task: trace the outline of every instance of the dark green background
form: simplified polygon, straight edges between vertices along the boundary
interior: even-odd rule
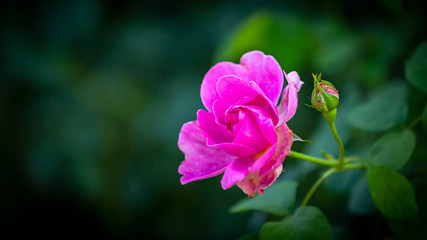
[[[294,149],[317,155],[321,147],[331,153],[336,153],[336,147],[331,139],[321,140],[320,136],[329,136],[318,113],[304,105],[312,89],[311,73],[323,72],[323,78],[334,83],[341,93],[341,123],[338,127],[353,154],[365,155],[380,134],[374,133],[366,134],[349,127],[345,118],[346,110],[367,97],[370,91],[378,90],[395,79],[405,83],[404,64],[419,44],[427,39],[425,9],[421,1],[261,1],[118,1],[78,0],[74,1],[3,1],[0,13],[1,22],[0,55],[0,132],[1,136],[0,197],[0,233],[63,239],[68,236],[110,239],[233,239],[248,232],[257,232],[268,216],[261,213],[230,214],[228,207],[245,196],[238,188],[222,191],[219,177],[181,186],[177,169],[184,156],[177,147],[178,134],[183,123],[196,119],[196,110],[203,107],[199,95],[200,85],[204,75],[215,62],[222,60],[237,61],[244,52],[257,49],[275,56],[285,71],[297,70],[305,84],[299,96],[300,103],[297,114],[288,124],[296,134],[315,143],[294,143]],[[356,215],[345,207],[350,189],[344,185],[321,188],[312,202],[323,210],[334,228],[336,239],[382,239],[394,235],[385,221],[376,211]],[[424,150],[426,136],[419,124],[416,129],[418,143],[409,177],[425,187],[426,169]],[[305,192],[317,175],[301,173],[307,167],[299,167],[295,159],[285,159],[285,178],[301,180],[300,195]],[[426,96],[410,87],[408,123],[416,117],[426,102]]]

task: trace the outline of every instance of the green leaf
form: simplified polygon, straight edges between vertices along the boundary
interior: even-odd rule
[[[272,214],[279,215],[285,215],[289,209],[295,201],[295,197],[296,193],[297,183],[293,181],[279,181],[274,184],[270,187],[266,189],[263,195],[258,195],[250,199],[245,199],[237,203],[230,208],[230,211],[234,213],[247,211],[252,210],[258,210],[267,212]]]
[[[389,133],[380,138],[372,147],[369,162],[376,164],[383,164],[397,170],[404,166],[410,158],[415,147],[416,137],[414,133],[411,130],[407,129],[403,131],[393,132]]]
[[[279,239],[284,240],[302,240],[309,239],[324,240],[328,240],[333,238],[332,231],[327,219],[320,210],[314,207],[310,206],[298,208],[292,217],[285,218],[284,220],[277,222],[268,222],[264,224],[260,232],[260,240],[275,240]]]
[[[422,115],[423,126],[426,132],[427,130],[427,104],[426,104],[423,110]]]
[[[375,132],[388,130],[400,122],[404,122],[406,119],[408,111],[408,106],[406,101],[407,93],[407,89],[404,84],[397,82],[393,84],[390,84],[384,89],[376,94],[366,102],[355,107],[348,116],[349,123],[362,130]]]
[[[367,177],[368,181],[369,189],[376,207],[380,210],[383,215],[391,219],[412,219],[418,215],[418,208],[413,187],[411,183],[402,175],[385,165],[368,165]]]
[[[406,76],[409,82],[414,86],[420,90],[426,93],[427,93],[427,42],[424,42],[419,46],[406,64]]]

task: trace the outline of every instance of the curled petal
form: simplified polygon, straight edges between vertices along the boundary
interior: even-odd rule
[[[226,169],[224,173],[223,177],[221,181],[222,188],[225,190],[236,184],[244,179],[248,173],[248,169],[256,160],[255,158],[251,157],[247,158],[238,158],[233,161]]]
[[[278,117],[278,113],[275,106],[272,102],[264,93],[260,87],[253,81],[247,83],[242,79],[236,76],[229,75],[221,78],[217,83],[217,91],[220,97],[222,102],[227,105],[232,107],[235,105],[245,105],[249,106],[251,105],[263,108],[268,115],[273,121],[274,124],[277,124],[279,119]]]
[[[229,106],[236,104],[236,102],[244,100],[249,101],[259,94],[254,88],[248,86],[247,82],[241,78],[233,75],[228,75],[221,77],[218,81],[216,85],[216,89],[222,101]]]
[[[219,144],[216,144],[211,146],[218,147],[224,151],[228,154],[237,157],[246,157],[251,156],[257,153],[253,148],[241,144],[235,143],[223,143]]]
[[[184,124],[179,135],[178,144],[179,148],[185,155],[185,159],[179,167],[178,172],[183,175],[181,178],[181,184],[185,184],[194,181],[208,178],[216,176],[225,171],[225,168],[236,158],[226,153],[218,147],[208,147],[203,136],[203,132],[200,128],[199,124],[195,121],[192,121]]]
[[[272,158],[275,154],[277,148],[277,144],[275,144],[269,148],[265,152],[258,154],[261,155],[262,153],[262,157],[261,157],[255,161],[253,165],[249,168],[249,172],[253,173],[256,172],[257,172],[267,164],[269,164],[272,160]]]
[[[262,194],[263,190],[271,185],[275,181],[282,171],[282,164],[286,156],[289,155],[292,142],[292,131],[288,129],[287,125],[284,123],[276,129],[278,137],[278,142],[264,151],[252,156],[244,158],[239,158],[233,161],[225,171],[223,178],[221,182],[224,189],[226,189],[236,184],[250,197],[254,196],[257,193]]]
[[[271,118],[268,117],[265,113],[264,109],[262,109],[252,106],[244,106],[246,107],[241,107],[247,109],[248,109],[254,117],[259,129],[261,129],[264,136],[268,142],[272,145],[273,145],[277,143],[277,134],[274,127],[274,123]]]
[[[228,108],[228,106],[222,101],[218,99],[218,100],[215,101],[213,105],[213,112],[215,116],[216,122],[225,126],[226,124],[225,117],[225,113]]]
[[[208,111],[212,111],[212,106],[215,101],[219,98],[219,96],[216,90],[216,85],[218,80],[222,77],[226,75],[231,75],[240,76],[245,75],[246,69],[242,65],[229,62],[220,62],[213,66],[207,73],[204,77],[201,87],[201,99],[205,107]]]
[[[276,126],[276,130],[278,138],[278,142],[277,142],[275,154],[271,157],[269,162],[267,163],[260,169],[259,174],[261,176],[263,176],[267,174],[271,171],[278,168],[280,166],[281,166],[286,156],[290,155],[290,151],[293,141],[293,133],[288,127],[285,122],[283,124],[277,127]]]
[[[277,109],[273,103],[268,99],[255,82],[251,81],[248,85],[258,90],[257,91],[261,94],[257,96],[250,102],[246,103],[246,105],[252,105],[262,107],[270,117],[275,125],[278,123],[279,119],[278,113]]]
[[[280,103],[277,108],[279,113],[279,121],[278,125],[280,125],[284,122],[286,122],[290,120],[294,115],[296,111],[298,104],[298,98],[297,94],[301,87],[303,83],[300,79],[297,73],[293,71],[288,75],[284,72],[285,75],[287,80],[288,84],[285,88],[282,94],[282,99]]]
[[[221,182],[223,189],[227,189],[236,184],[242,181],[251,171],[254,164],[258,162],[268,162],[268,159],[270,159],[274,153],[275,148],[271,148],[266,151],[249,157],[244,157],[235,159],[226,169],[223,177]],[[273,149],[273,151],[269,150]]]
[[[287,75],[285,71],[284,73],[288,82],[288,84],[292,84],[297,90],[298,91],[300,91],[301,86],[305,83],[301,81],[299,76],[297,72],[293,71],[288,74]]]
[[[245,109],[240,110],[242,111],[244,117],[240,122],[242,123],[238,132],[236,133],[233,143],[240,144],[251,147],[258,153],[264,151],[268,147],[269,143],[265,137],[262,131],[259,127],[254,115],[252,112]]]
[[[224,126],[216,123],[214,114],[203,110],[199,110],[197,114],[198,116],[198,122],[206,140],[206,145],[210,147],[218,147],[223,150],[230,155],[240,157],[244,157],[252,155],[256,153],[256,150],[244,144],[237,142],[232,141],[235,139],[233,134]]]
[[[248,81],[254,81],[262,90],[265,94],[271,101],[275,105],[277,104],[283,85],[283,77],[282,70],[280,66],[276,60],[271,55],[266,55],[260,51],[254,51],[246,53],[242,56],[240,61],[243,66],[248,70],[246,78],[243,78]]]
[[[247,175],[239,182],[237,184],[249,197],[253,197],[257,193],[262,195],[264,189],[270,186],[277,178],[281,174],[282,168],[282,164],[286,156],[289,155],[292,142],[292,131],[288,129],[287,125],[284,123],[276,128],[277,133],[278,137],[278,142],[273,146],[260,158],[255,161],[249,168]]]
[[[199,110],[197,113],[197,118],[201,128],[203,131],[207,140],[207,144],[211,146],[212,145],[220,143],[229,142],[230,142],[234,139],[234,135],[223,125],[219,124],[215,121],[215,117],[213,113],[209,112],[207,112],[204,110]]]

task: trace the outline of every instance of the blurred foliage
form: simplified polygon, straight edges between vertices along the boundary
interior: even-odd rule
[[[257,195],[251,199],[244,199],[236,204],[230,208],[230,211],[235,213],[239,212],[243,212],[251,210],[258,210],[270,213],[274,215],[281,216],[287,214],[289,214],[289,210],[295,201],[296,190],[297,188],[297,183],[293,181],[280,181],[267,189],[263,195]]]
[[[312,89],[311,73],[322,72],[325,79],[334,83],[342,97],[337,120],[337,127],[350,154],[369,156],[369,151],[381,134],[362,132],[349,123],[348,118],[370,100],[370,95],[383,91],[392,82],[403,85],[408,94],[398,94],[408,105],[408,117],[400,119],[408,126],[418,118],[426,122],[426,96],[421,72],[423,68],[410,63],[419,58],[425,60],[425,47],[416,48],[427,37],[426,18],[421,1],[298,1],[228,1],[178,2],[158,1],[126,2],[93,0],[63,1],[6,1],[1,9],[0,72],[0,125],[2,153],[0,214],[5,234],[53,237],[86,235],[99,238],[190,239],[235,239],[245,233],[258,233],[263,222],[271,218],[262,213],[229,214],[228,208],[244,196],[238,189],[223,191],[217,178],[180,186],[177,168],[184,156],[175,145],[182,123],[195,119],[197,110],[202,107],[198,91],[204,74],[215,62],[223,60],[237,61],[244,52],[256,49],[274,56],[286,72],[297,70],[305,84],[300,93],[300,107],[289,125],[298,136],[314,143],[295,142],[293,149],[318,156],[320,148],[334,155],[337,151],[327,125],[315,111],[304,106]],[[406,235],[418,240],[425,232],[420,222],[384,219],[373,208],[365,175],[356,171],[351,175],[337,174],[331,177],[313,197],[313,204],[320,208],[331,224],[335,239],[382,239],[393,236],[399,239]],[[413,183],[421,220],[426,218],[426,133],[420,123],[412,127],[417,139],[413,155],[400,171]],[[320,170],[315,166],[287,158],[283,178],[301,181],[296,194],[299,201]],[[393,94],[385,104],[395,105],[396,98]],[[399,123],[392,123],[386,127],[397,131]],[[248,234],[246,239],[254,239],[254,234]],[[410,85],[404,80],[407,75]]]
[[[383,164],[388,166],[396,170],[402,168],[407,162],[411,156],[415,147],[416,141],[416,137],[414,133],[410,130],[406,129],[407,130],[401,131],[391,132],[385,135],[378,140],[373,146],[371,152],[370,161],[377,164]]]
[[[391,83],[384,87],[378,92],[374,92],[369,100],[353,108],[349,114],[348,119],[353,125],[362,130],[375,132],[387,130],[395,126],[399,123],[405,122],[407,116],[408,110],[406,87],[406,85],[401,82]],[[392,103],[393,107],[389,107]]]
[[[427,57],[426,59],[427,51],[427,43],[424,43],[417,48],[415,52],[407,63],[406,66],[406,75],[409,82],[422,91],[427,92],[427,77],[426,79],[427,71]]]

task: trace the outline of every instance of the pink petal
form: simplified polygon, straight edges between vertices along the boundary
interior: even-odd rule
[[[243,66],[248,70],[247,76],[244,76],[243,79],[247,81],[254,81],[262,90],[265,94],[272,102],[275,106],[277,104],[283,85],[283,77],[282,70],[280,66],[276,60],[271,55],[266,55],[260,51],[253,51],[247,53],[243,55],[240,61]]]
[[[228,75],[220,78],[217,83],[216,88],[218,94],[223,102],[229,106],[236,104],[236,102],[243,100],[241,99],[247,99],[244,103],[253,99],[259,94],[256,90],[251,87],[249,87],[247,82],[240,78],[236,76],[232,75]]]
[[[238,158],[233,161],[226,169],[222,178],[221,183],[224,190],[227,189],[241,181],[245,178],[248,173],[248,170],[252,164],[256,161],[256,158],[252,157],[247,157],[249,158]]]
[[[285,71],[284,73],[289,84],[293,83],[291,84],[298,90],[296,91],[300,91],[301,86],[305,83],[301,81],[299,76],[297,72],[295,71],[293,71],[288,74],[287,75]]]
[[[281,173],[282,169],[282,164],[286,156],[289,155],[292,142],[292,131],[290,131],[285,123],[276,128],[278,135],[278,142],[265,152],[245,159],[236,159],[230,166],[237,161],[247,160],[242,163],[239,162],[239,168],[234,168],[231,170],[226,169],[225,173],[230,172],[229,174],[235,174],[235,178],[229,177],[224,180],[225,174],[222,181],[229,184],[234,183],[239,179],[242,179],[237,184],[249,197],[253,197],[257,193],[262,195],[263,191],[273,183]],[[245,163],[248,170],[244,172],[243,163]],[[246,174],[244,178],[241,177]]]
[[[280,125],[284,122],[286,122],[290,120],[294,115],[296,111],[298,104],[298,96],[297,94],[300,89],[300,88],[303,83],[300,79],[297,73],[293,71],[288,76],[284,71],[288,84],[285,88],[282,94],[282,99],[280,103],[277,108],[279,113],[279,121],[278,125]]]
[[[225,104],[229,106],[238,105],[252,105],[260,107],[264,109],[275,125],[277,124],[279,119],[277,110],[273,103],[266,96],[257,84],[253,81],[248,83],[241,79],[235,76],[230,75],[222,77],[217,83],[217,91],[221,99]]]
[[[254,99],[250,102],[249,102],[244,105],[250,105],[259,106],[263,108],[268,114],[272,120],[275,126],[277,124],[279,119],[278,112],[274,104],[268,99],[255,82],[251,81],[250,83],[249,81],[249,86],[250,86],[257,90],[260,94]]]
[[[252,112],[245,109],[243,107],[241,111],[244,117],[241,121],[242,123],[241,127],[234,137],[233,143],[239,144],[251,147],[257,152],[263,151],[268,147],[269,143],[268,141],[259,127],[254,115]]]
[[[213,112],[215,116],[216,122],[225,126],[226,125],[225,118],[225,113],[228,108],[228,106],[220,100],[216,100],[213,105]]]
[[[260,176],[259,187],[263,189],[265,189],[271,185],[277,178],[282,172],[283,168],[282,164],[281,163],[278,167],[271,171],[267,174],[263,176]]]
[[[229,155],[222,150],[216,147],[208,147],[203,136],[203,133],[196,121],[192,121],[184,124],[179,135],[178,144],[179,148],[185,155],[185,159],[179,166],[178,172],[183,175],[181,178],[181,184],[185,184],[194,181],[208,178],[216,176],[222,173],[225,169],[235,158],[235,157]]]
[[[254,149],[249,146],[243,145],[244,144],[232,143],[222,143],[213,145],[212,146],[218,147],[224,151],[228,154],[237,157],[246,157],[251,156],[257,153]]]
[[[203,131],[208,145],[211,146],[219,143],[232,142],[234,138],[234,136],[224,125],[218,124],[215,120],[215,116],[214,114],[210,112],[206,112],[205,110],[199,110],[197,113],[197,118],[200,125],[200,127]]]
[[[278,125],[280,125],[284,122],[288,121],[292,118],[296,111],[298,103],[297,92],[296,88],[293,87],[289,85],[287,86],[286,86],[283,92],[282,99],[280,103],[277,108],[279,113],[279,120]]]
[[[216,64],[208,71],[203,80],[201,88],[201,98],[204,105],[208,111],[212,111],[212,106],[215,100],[219,98],[216,87],[218,81],[222,76],[233,75],[242,79],[246,82],[254,81],[260,88],[267,98],[275,105],[277,104],[283,85],[283,76],[280,66],[274,58],[259,51],[252,51],[243,55],[240,61],[240,64],[236,64],[229,62],[221,62]]]
[[[261,129],[264,136],[268,142],[272,145],[277,143],[277,134],[274,126],[275,126],[271,118],[270,119],[266,113],[265,113],[264,109],[261,109],[254,106],[245,106],[241,108],[247,109],[252,113],[259,129]]]
[[[273,171],[271,171],[267,174],[263,176],[259,176],[257,172],[247,175],[243,180],[238,183],[237,184],[239,188],[248,195],[249,199],[250,198],[252,197],[258,193],[258,194],[262,195],[264,190],[265,189],[272,185],[281,173],[282,171],[282,165],[281,165]]]
[[[215,100],[219,98],[216,88],[217,81],[222,77],[226,75],[233,75],[240,76],[245,75],[246,69],[242,65],[229,62],[220,62],[215,65],[208,71],[204,77],[201,87],[201,99],[205,107],[208,111],[212,111],[212,106]]]
[[[246,157],[251,155],[256,154],[256,150],[255,150],[250,146],[236,142],[235,144],[233,141],[235,138],[233,134],[223,125],[219,124],[215,121],[215,117],[213,113],[207,112],[203,110],[199,110],[197,114],[198,118],[198,122],[206,140],[206,145],[210,147],[218,147],[223,150],[230,155],[238,157]]]
[[[260,169],[259,174],[261,176],[263,176],[267,174],[271,171],[281,166],[286,156],[288,156],[293,142],[293,134],[292,132],[284,122],[283,124],[277,127],[276,126],[276,130],[278,138],[278,142],[277,142],[275,154],[271,157],[269,162],[267,163]]]
[[[278,144],[275,144],[270,147],[264,152],[260,153],[256,155],[257,159],[251,167],[250,166],[249,172],[254,173],[252,172],[257,172],[267,164],[271,161],[271,159],[274,155],[276,151],[277,145]]]

